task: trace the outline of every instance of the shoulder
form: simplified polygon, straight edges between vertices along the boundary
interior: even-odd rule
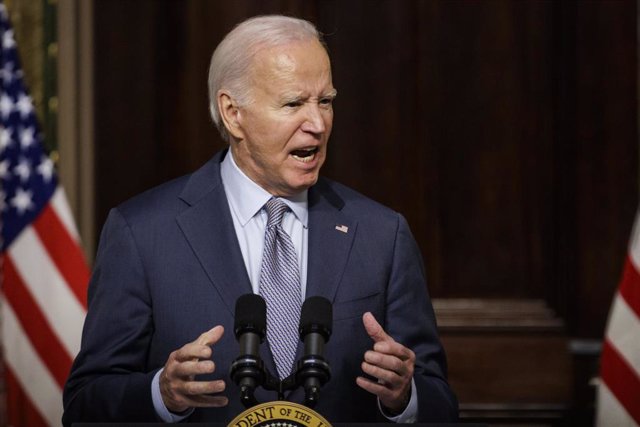
[[[400,214],[392,209],[378,202],[347,186],[327,178],[321,177],[314,188],[314,190],[325,198],[336,207],[341,210],[346,214],[367,214],[388,219],[397,219]]]
[[[173,220],[176,216],[210,192],[221,185],[219,168],[221,157],[219,153],[193,173],[182,176],[154,187],[139,194],[117,206],[114,210],[119,212],[126,222],[130,224],[142,224],[160,221]]]
[[[185,175],[145,191],[137,195],[117,206],[114,210],[118,212],[127,223],[131,224],[142,223],[168,216],[173,216],[185,208],[185,203],[179,197],[191,175]]]
[[[376,234],[386,231],[393,233],[397,232],[398,228],[406,226],[406,222],[403,216],[394,210],[372,199],[349,187],[329,179],[322,177],[313,189],[314,193],[313,198],[323,198],[347,217],[357,222],[359,225],[372,230],[376,230]]]

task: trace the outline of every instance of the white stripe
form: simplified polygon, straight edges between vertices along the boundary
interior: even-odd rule
[[[85,316],[85,310],[71,290],[48,253],[34,230],[30,226],[25,228],[8,250],[8,254],[15,265],[17,271],[60,341],[73,358],[80,349],[81,334]]]
[[[629,245],[629,255],[632,262],[636,270],[640,272],[640,210],[636,216],[633,228]]]
[[[63,188],[58,186],[54,194],[50,200],[50,204],[60,220],[63,224],[71,236],[79,243],[80,240],[78,231]]]
[[[596,427],[638,427],[638,425],[628,413],[625,409],[611,392],[604,382],[601,381],[598,390],[598,395],[596,413]]]
[[[60,388],[33,348],[10,306],[3,297],[2,302],[2,329],[5,361],[11,368],[22,388],[42,417],[52,426],[60,426],[63,411],[62,402],[62,393]]]
[[[623,358],[627,361],[640,377],[640,320],[621,295],[617,292],[614,299],[607,330],[607,337],[615,348],[620,352]]]

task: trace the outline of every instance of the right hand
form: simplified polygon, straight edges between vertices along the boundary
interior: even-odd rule
[[[210,347],[220,341],[225,329],[219,325],[204,333],[194,341],[171,353],[160,376],[160,391],[164,404],[171,412],[179,413],[193,407],[219,407],[228,405],[228,397],[220,395],[212,395],[224,391],[226,386],[224,380],[204,381],[195,381],[195,375],[210,374],[215,371],[215,364],[211,359],[213,349]]]

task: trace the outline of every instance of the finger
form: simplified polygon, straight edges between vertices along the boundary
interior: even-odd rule
[[[229,401],[226,396],[208,396],[197,396],[191,399],[187,399],[188,403],[188,407],[222,407],[227,405]]]
[[[224,333],[224,328],[220,325],[219,325],[202,334],[194,341],[186,344],[181,348],[175,352],[175,358],[178,362],[182,362],[197,359],[207,359],[211,357],[212,351],[210,346],[218,342]]]
[[[377,379],[379,384],[388,387],[386,388],[397,389],[403,387],[405,381],[402,376],[398,375],[396,372],[382,368],[378,366],[372,365],[366,362],[362,362],[361,369],[367,374]]]
[[[227,397],[225,396],[200,395],[191,397],[184,399],[188,407],[222,407],[227,405],[229,401]]]
[[[215,372],[215,363],[210,360],[189,360],[191,361],[182,362],[175,365],[172,371],[173,377],[184,378],[192,377],[196,375],[209,374]]]
[[[365,329],[367,333],[375,342],[388,341],[393,341],[393,338],[389,336],[375,318],[370,312],[366,312],[363,316],[363,322]]]
[[[184,381],[179,388],[179,393],[188,398],[193,399],[198,396],[210,395],[223,392],[226,388],[226,384],[224,380],[216,380],[212,381]]]
[[[178,405],[173,408],[178,408],[180,412],[185,410],[190,407],[218,407],[228,405],[228,398],[223,395],[217,395],[214,393],[220,393],[225,390],[226,385],[224,381],[220,380],[206,382],[202,381],[195,381],[182,383],[177,391],[172,397],[171,401]]]
[[[400,343],[393,341],[381,341],[374,344],[373,349],[376,352],[388,355],[394,356],[403,361],[414,360],[415,356],[414,352]]]
[[[356,380],[357,385],[363,389],[377,396],[382,400],[387,400],[392,398],[393,394],[385,385],[371,381],[363,377],[357,377]]]
[[[210,346],[218,342],[224,333],[224,327],[221,325],[219,325],[206,332],[200,335],[196,341],[197,344],[203,345]]]
[[[386,370],[391,371],[401,376],[407,376],[409,372],[409,366],[396,356],[380,353],[373,351],[366,351],[364,357],[364,359],[368,364],[379,367]]]

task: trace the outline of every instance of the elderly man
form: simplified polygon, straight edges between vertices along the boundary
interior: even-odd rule
[[[324,351],[333,372],[315,409],[331,422],[391,420],[396,422],[455,420],[458,405],[447,383],[445,357],[437,336],[434,316],[428,296],[420,253],[402,216],[345,187],[318,176],[325,159],[333,117],[332,103],[335,97],[329,58],[315,27],[307,21],[281,16],[266,16],[246,20],[229,33],[213,53],[209,78],[211,116],[230,146],[196,172],[149,191],[112,210],[103,231],[89,293],[89,308],[80,351],[65,389],[63,422],[92,421],[229,421],[243,410],[237,386],[229,379],[229,368],[240,350],[232,332],[235,302],[242,294],[258,293],[267,301],[267,344],[260,347],[265,366],[280,378],[287,377],[302,349],[295,330],[301,303],[310,296],[324,296],[333,303],[333,334]],[[259,401],[274,400],[274,393],[258,388],[256,396]],[[297,389],[285,395],[288,400],[301,402],[304,393]],[[275,253],[287,259],[279,264],[270,262]]]

